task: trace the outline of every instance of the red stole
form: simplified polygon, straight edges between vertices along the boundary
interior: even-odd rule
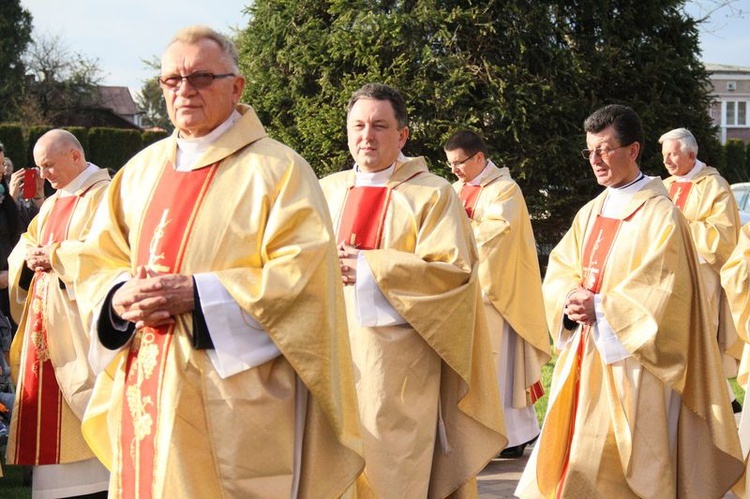
[[[60,463],[61,433],[64,398],[57,382],[47,343],[49,320],[47,313],[47,294],[50,286],[58,286],[58,280],[54,274],[38,271],[35,276],[32,288],[33,297],[28,312],[24,338],[26,345],[26,354],[24,359],[22,391],[16,395],[20,398],[16,411],[18,437],[16,438],[15,464],[24,465],[39,465],[56,464]],[[41,240],[43,245],[62,242],[66,239],[71,218],[79,199],[78,195],[57,198],[50,214],[41,231]]]
[[[459,195],[467,215],[471,219],[473,219],[473,214],[477,199],[482,188],[482,185],[476,185],[464,184],[461,189]]]
[[[541,441],[546,442],[539,449],[537,468],[537,479],[541,493],[547,497],[554,495],[559,498],[562,494],[569,463],[571,445],[574,433],[579,400],[582,359],[590,327],[585,325],[581,330],[574,356],[572,369],[560,388],[557,401],[549,409],[542,431]],[[599,292],[604,271],[622,221],[597,215],[595,222],[585,241],[582,258],[582,274],[581,285],[595,294]]]
[[[596,295],[601,287],[603,273],[622,221],[618,219],[609,218],[597,215],[594,225],[586,240],[584,247],[583,258],[582,286]],[[568,445],[564,458],[563,471],[557,492],[558,498],[562,492],[570,455],[570,449],[574,433],[580,390],[581,367],[585,347],[591,326],[585,325],[582,329],[576,353],[574,372],[566,383],[572,380],[574,384],[574,395],[570,415],[570,421],[567,440]]]
[[[173,337],[173,326],[165,326],[157,328],[148,327],[137,330],[131,344],[126,364],[120,443],[122,460],[119,483],[123,497],[152,497],[159,414],[161,407],[161,392],[167,357]],[[169,162],[156,185],[144,214],[136,256],[136,267],[144,267],[151,273],[179,273],[183,260],[185,248],[191,234],[196,215],[216,172],[216,165],[188,172],[177,172]]]
[[[338,229],[337,244],[345,243],[359,249],[377,249],[380,245],[384,222],[390,195],[390,189],[386,187],[376,187],[367,186],[363,187],[350,187],[347,194]]]
[[[694,184],[691,182],[675,182],[670,186],[669,193],[669,197],[678,208],[683,211],[689,195]]]

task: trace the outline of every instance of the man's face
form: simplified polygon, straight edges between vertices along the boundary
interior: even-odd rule
[[[445,150],[447,161],[451,168],[452,173],[465,182],[470,182],[480,174],[486,166],[486,162],[484,154],[480,151],[473,154],[467,154],[463,148],[450,151]]]
[[[681,176],[690,172],[695,165],[696,155],[692,152],[683,151],[681,142],[677,140],[665,140],[662,145],[663,162],[666,168],[671,175],[676,175]]]
[[[244,77],[238,76],[215,79],[211,85],[200,89],[193,87],[187,80],[183,80],[178,88],[162,87],[170,119],[183,138],[196,138],[206,135],[228,119],[239,100],[244,86]],[[176,42],[169,46],[163,56],[162,61],[161,77],[178,76],[188,76],[197,72],[207,72],[215,74],[232,73],[231,63],[227,61],[218,44],[212,40],[206,39],[190,44],[182,42]]]
[[[399,128],[391,102],[387,100],[379,100],[368,98],[359,98],[349,112],[347,118],[347,131],[349,151],[361,170],[367,172],[375,172],[388,168],[397,158],[408,137],[408,127]]]
[[[56,189],[64,188],[81,172],[76,163],[80,160],[80,152],[72,148],[62,146],[46,141],[36,145],[33,152],[34,160],[39,169],[41,178],[48,180],[52,187]]]
[[[587,148],[592,152],[589,159],[592,169],[598,183],[606,187],[621,187],[632,181],[638,176],[639,168],[636,161],[640,146],[638,142],[626,145],[619,144],[614,129],[611,125],[596,133],[587,132],[586,139]]]

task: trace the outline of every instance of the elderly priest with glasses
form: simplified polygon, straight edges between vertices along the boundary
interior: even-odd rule
[[[196,26],[179,30],[163,54],[160,81],[175,134],[137,154],[117,175],[81,254],[61,256],[78,269],[76,285],[93,326],[90,361],[99,374],[82,430],[96,453],[111,469],[110,497],[337,497],[354,481],[363,467],[359,422],[336,249],[329,214],[314,172],[296,152],[268,137],[252,108],[238,104],[246,80],[238,73],[237,50],[227,38],[206,27]]]
[[[515,492],[521,497],[642,497],[721,498],[744,472],[736,426],[723,379],[720,356],[699,275],[697,260],[687,221],[670,200],[660,179],[643,176],[638,163],[644,142],[640,118],[631,108],[612,104],[595,111],[584,123],[587,147],[584,151],[598,183],[607,188],[578,212],[569,230],[551,254],[543,286],[548,324],[560,353],[553,376],[548,409],[541,435]]]

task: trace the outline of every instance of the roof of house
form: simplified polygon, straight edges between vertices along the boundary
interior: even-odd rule
[[[132,97],[129,88],[125,86],[99,86],[101,102],[102,106],[112,110],[115,114],[132,116],[142,112],[138,107]]]
[[[750,73],[750,67],[746,67],[733,65],[719,64],[709,63],[705,63],[704,66],[706,70],[710,73]]]

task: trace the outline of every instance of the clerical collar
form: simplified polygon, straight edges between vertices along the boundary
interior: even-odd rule
[[[375,172],[367,172],[361,171],[356,163],[354,164],[355,176],[355,186],[359,187],[364,186],[381,186],[385,185],[394,173],[396,162],[406,162],[406,157],[400,152],[399,156],[389,168]]]
[[[178,171],[190,171],[197,161],[219,138],[222,135],[236,123],[243,116],[235,109],[230,115],[228,119],[208,134],[204,136],[192,139],[177,137],[177,152],[175,168]]]
[[[684,175],[680,176],[679,175],[675,175],[678,181],[689,181],[693,179],[706,165],[701,161],[696,159],[694,167],[690,171]]]
[[[618,188],[608,187],[606,191],[607,195],[603,204],[601,214],[608,217],[619,218],[621,212],[628,204],[633,195],[642,189],[652,178],[648,177],[641,172],[635,180],[624,186]]]
[[[491,160],[487,160],[485,167],[483,169],[475,178],[465,184],[472,185],[476,186],[481,184],[482,180],[487,176],[492,168],[495,167]]]
[[[88,166],[64,187],[58,189],[59,197],[68,197],[74,195],[81,187],[91,174],[96,173],[99,169],[97,166],[91,163],[87,163]]]
[[[628,190],[632,186],[645,179],[645,175],[640,171],[639,174],[634,180],[627,184],[623,186],[619,187],[610,187],[609,189],[616,190],[622,192],[635,192],[640,189],[640,187],[634,190]]]

